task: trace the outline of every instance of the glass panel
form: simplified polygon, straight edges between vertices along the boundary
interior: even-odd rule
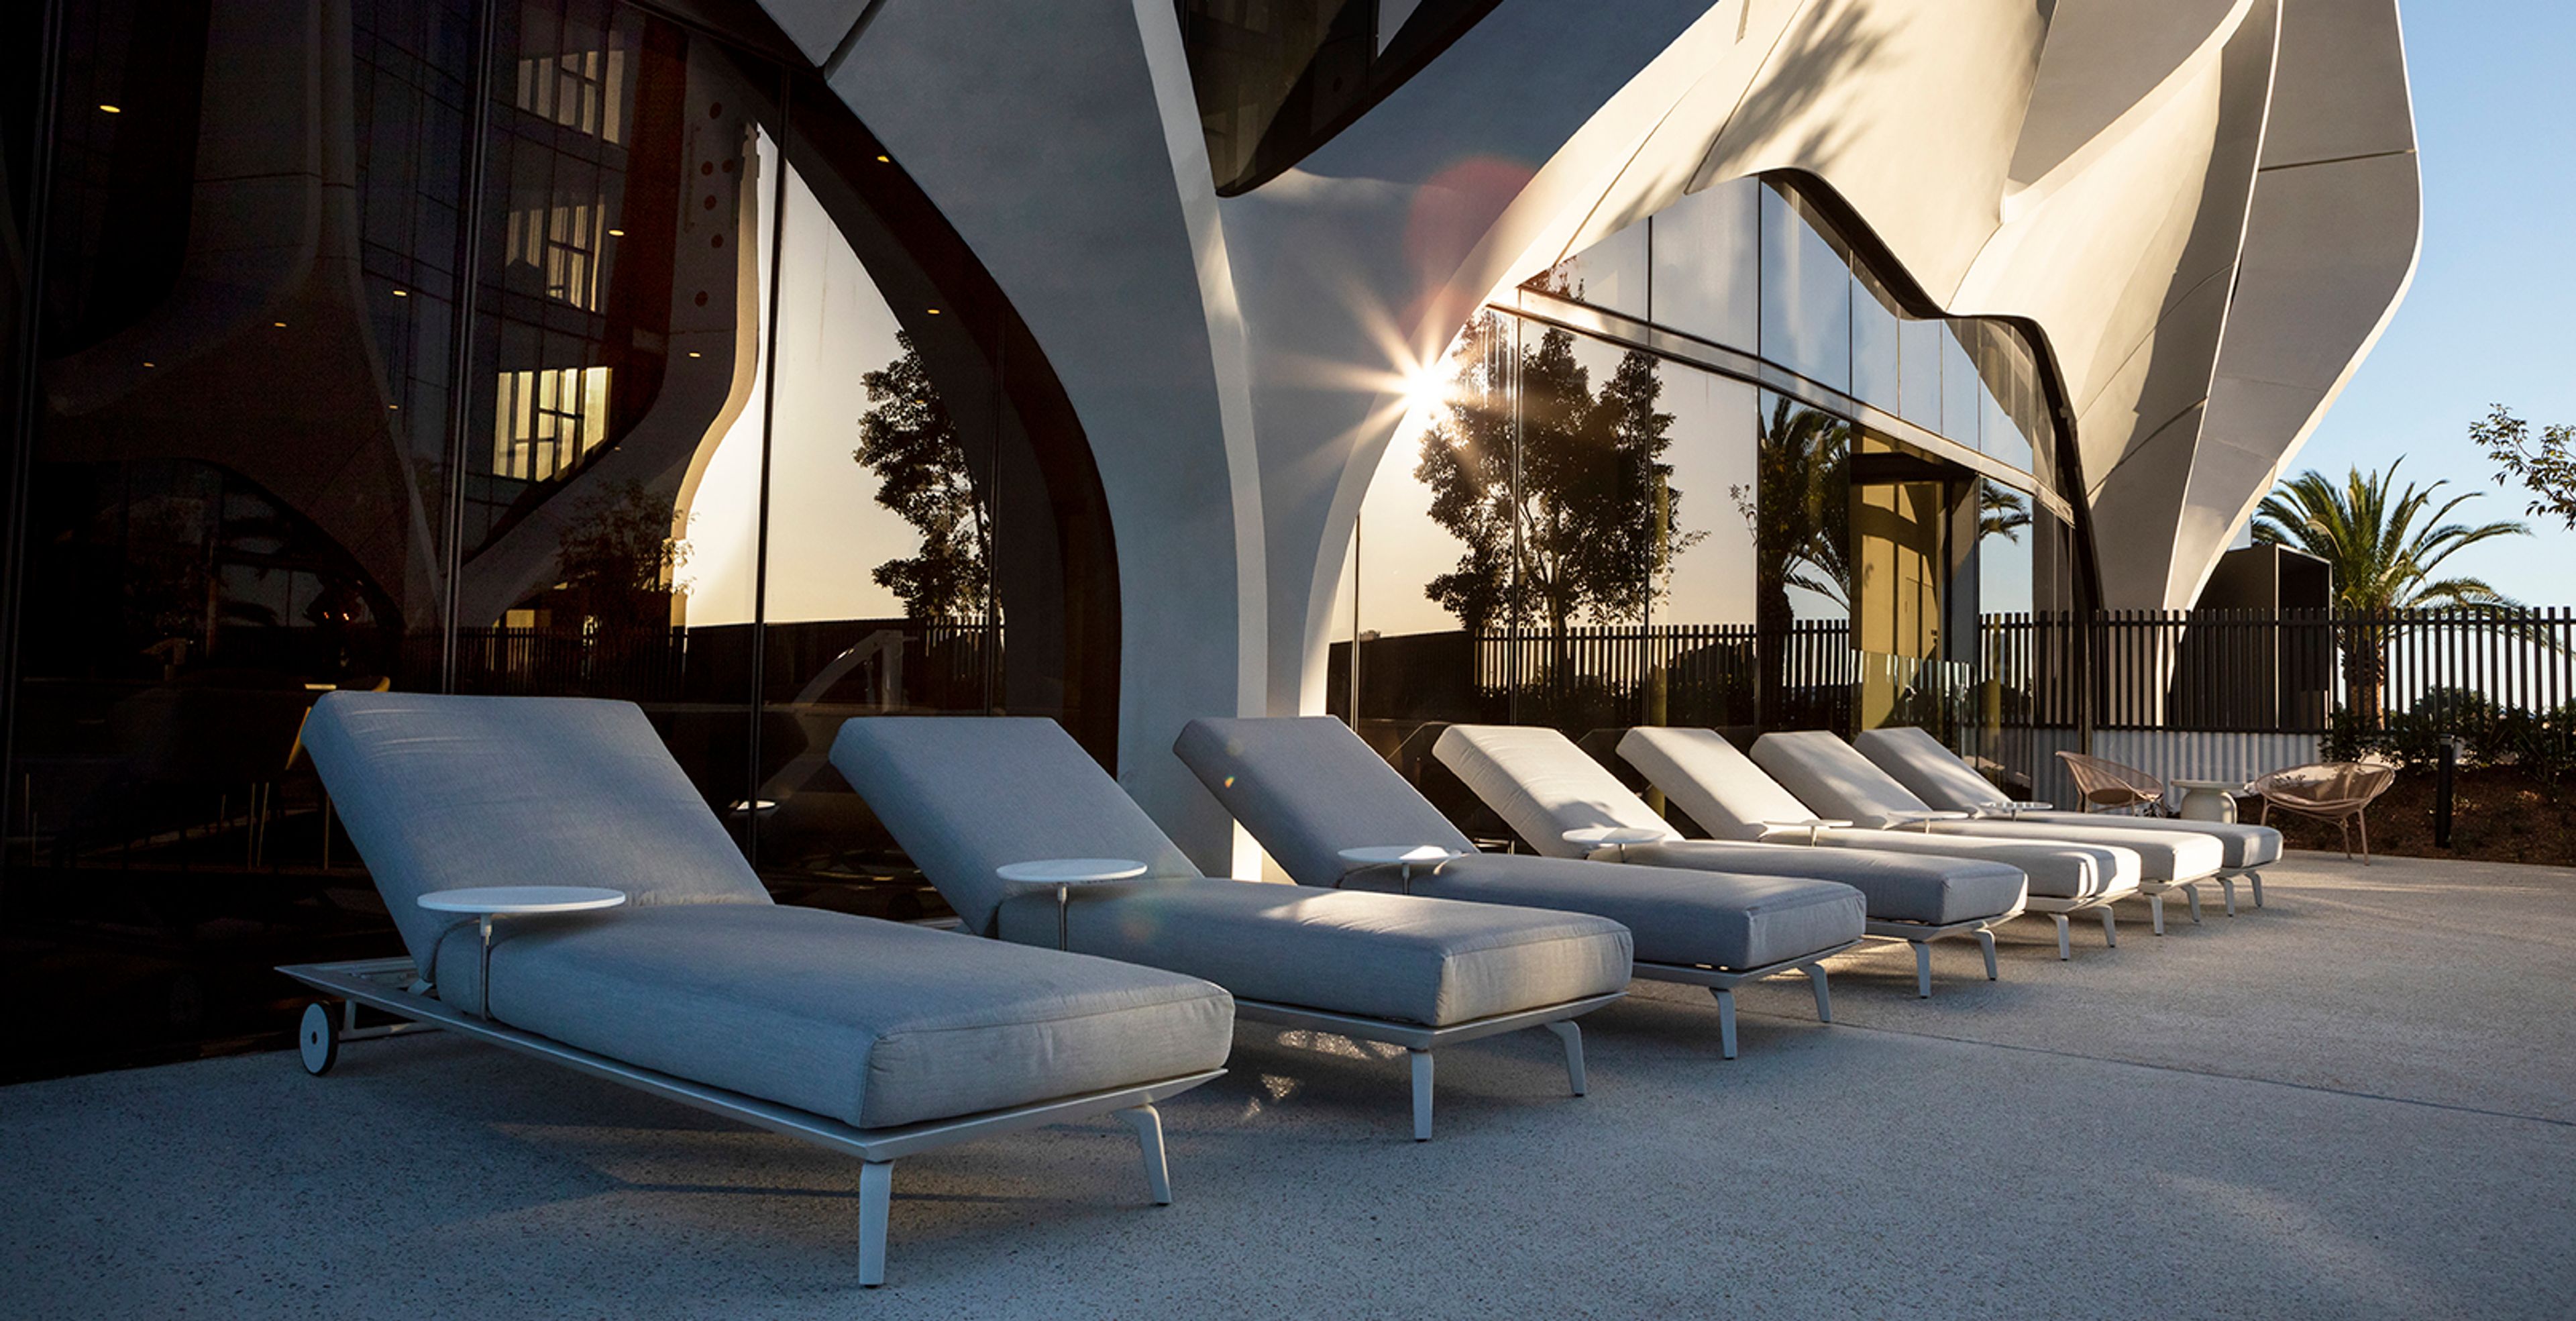
[[[1904,321],[1893,295],[1865,269],[1855,271],[1857,290],[1853,296],[1853,395],[1891,413],[1903,414],[1908,378],[1902,358]]]
[[[1899,322],[1902,395],[1899,413],[1905,420],[1938,433],[1942,426],[1942,372],[1945,325],[1944,321],[1907,319]]]
[[[1852,378],[1852,283],[1848,248],[1803,199],[1778,184],[1766,185],[1762,199],[1762,355],[1832,389],[1849,391]]]
[[[1947,321],[1941,323],[1941,352],[1942,402],[1941,424],[1935,430],[1944,437],[1971,448],[1979,446],[1979,422],[1983,411],[1984,389],[1969,343],[1979,338],[1979,328],[1973,322]]]
[[[1981,448],[1988,454],[2016,468],[2028,471],[2034,462],[2031,439],[2021,430],[2021,419],[2029,415],[2028,401],[2035,393],[2034,366],[2020,337],[2006,326],[1986,324],[1977,342],[1981,384],[1980,411]]]
[[[1762,427],[1756,486],[1755,606],[1760,654],[1758,714],[1765,728],[1847,728],[1853,670],[1850,657],[1854,579],[1851,560],[1850,422],[1766,391],[1761,396]]]
[[[1941,716],[1951,694],[1942,659],[1942,604],[1947,595],[1949,488],[1961,484],[1940,481],[1898,480],[1854,484],[1851,494],[1854,644],[1861,666],[1856,727],[1875,728],[1892,724],[1920,724],[1938,730],[1947,727]],[[1874,455],[1900,456],[1896,447],[1873,436],[1864,438],[1862,450]]]
[[[1526,282],[1522,287],[1641,320],[1648,314],[1649,248],[1649,225],[1639,222],[1607,237]]]
[[[453,201],[463,195],[464,115],[472,69],[468,6],[353,4],[315,68],[336,56],[342,77],[291,90],[261,82],[279,60],[209,58],[206,8],[104,1],[64,6],[60,120],[35,351],[40,360],[19,601],[23,612],[10,761],[6,994],[44,1011],[12,1015],[0,1053],[0,1080],[176,1057],[282,1030],[290,1013],[271,968],[281,956],[376,955],[398,948],[342,837],[334,844],[309,760],[295,756],[302,719],[318,693],[337,687],[436,687],[445,625],[452,321],[460,293]],[[244,6],[228,30],[255,55],[314,51],[308,11]],[[345,142],[310,173],[309,141]],[[219,169],[199,143],[225,144]]]
[[[477,415],[468,426],[456,682],[459,691],[612,696],[640,702],[708,801],[748,838],[749,668],[764,394],[770,358],[763,340],[778,152],[759,123],[773,116],[763,72],[657,18],[595,0],[532,0],[499,9],[503,76],[493,84],[474,374]]]
[[[1724,182],[1684,198],[1651,218],[1654,323],[1743,351],[1755,351],[1759,328],[1759,211],[1763,189],[1758,180],[1746,178]]]
[[[1699,726],[1747,726],[1755,722],[1753,644],[1757,591],[1759,391],[1747,383],[1666,363],[1663,405],[1674,417],[1663,518],[1668,556],[1664,590],[1653,606],[1654,665],[1641,718],[1645,723]]]

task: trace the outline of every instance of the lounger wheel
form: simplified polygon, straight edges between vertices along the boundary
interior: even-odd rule
[[[336,1062],[340,1041],[340,1027],[330,1005],[317,1001],[308,1006],[302,1017],[299,1033],[299,1046],[302,1063],[309,1074],[319,1077],[331,1070]]]

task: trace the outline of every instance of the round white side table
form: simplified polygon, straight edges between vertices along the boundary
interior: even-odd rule
[[[2171,783],[2183,792],[2177,811],[2180,818],[2220,823],[2234,823],[2236,819],[2235,795],[2245,788],[2244,780],[2196,780],[2176,779]]]
[[[2005,820],[2017,820],[2024,812],[2055,811],[2054,803],[2034,800],[2005,800],[1987,804],[1985,810],[1992,812],[2000,812]]]
[[[491,993],[489,971],[494,921],[497,916],[575,912],[611,908],[625,904],[629,897],[624,891],[595,887],[555,886],[502,886],[463,888],[433,892],[419,896],[416,905],[425,910],[478,915],[480,932],[481,1017],[490,1020]]]
[[[1355,847],[1338,850],[1336,855],[1345,865],[1345,872],[1373,866],[1396,865],[1401,868],[1400,878],[1409,894],[1409,883],[1417,865],[1436,870],[1439,865],[1467,854],[1460,851],[1432,845],[1388,845]]]
[[[1625,848],[1632,845],[1662,842],[1677,838],[1676,833],[1668,829],[1608,826],[1582,828],[1565,831],[1561,836],[1566,842],[1592,849],[1608,848],[1616,850],[1614,861],[1625,862]]]
[[[1919,825],[1925,834],[1930,834],[1933,823],[1948,821],[1960,821],[1973,819],[1974,813],[1952,810],[1906,810],[1890,814],[1892,825]]]
[[[1147,869],[1143,862],[1125,859],[1085,858],[1059,858],[1035,860],[1004,865],[995,872],[1004,881],[1019,884],[1054,886],[1058,900],[1058,950],[1065,950],[1068,945],[1067,913],[1070,886],[1132,879],[1143,875]]]

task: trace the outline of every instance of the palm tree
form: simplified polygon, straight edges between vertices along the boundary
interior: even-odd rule
[[[2261,502],[2251,534],[2257,543],[2288,546],[2327,561],[2334,575],[2337,608],[2366,621],[2343,631],[2342,648],[2348,703],[2373,728],[2381,722],[2389,626],[2380,620],[2408,611],[2441,606],[2507,608],[2517,605],[2481,579],[2459,575],[2435,577],[2438,567],[2454,553],[2489,539],[2529,533],[2520,522],[2496,521],[2473,527],[2443,520],[2480,493],[2463,493],[2435,506],[2446,480],[2421,489],[2411,483],[2391,495],[2401,460],[2383,473],[2366,474],[2354,467],[2340,488],[2314,469],[2278,487]]]

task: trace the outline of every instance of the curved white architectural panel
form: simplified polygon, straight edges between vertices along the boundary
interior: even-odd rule
[[[1904,274],[1911,313],[2015,319],[2036,329],[2092,538],[2124,548],[2102,562],[2092,601],[2109,608],[2188,606],[2233,528],[2296,451],[2386,321],[2414,265],[2419,189],[2394,0],[1945,0],[1507,0],[1290,171],[1239,196],[1219,199],[1200,137],[1184,43],[1170,0],[1071,0],[1035,11],[999,0],[763,0],[974,249],[1041,341],[1086,427],[1113,512],[1123,594],[1122,777],[1206,864],[1228,852],[1220,817],[1163,753],[1181,722],[1209,712],[1319,709],[1333,596],[1362,499],[1418,379],[1487,297],[1714,183],[1778,171],[1821,182]]]

